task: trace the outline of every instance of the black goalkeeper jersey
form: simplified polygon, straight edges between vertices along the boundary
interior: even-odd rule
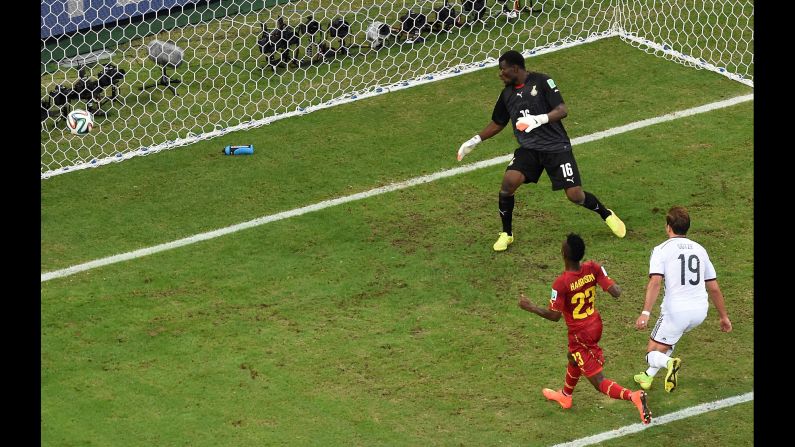
[[[571,150],[571,143],[561,121],[552,122],[542,125],[528,133],[516,130],[516,120],[524,116],[546,114],[563,102],[563,98],[553,80],[548,76],[542,73],[530,72],[523,85],[518,87],[508,86],[501,93],[494,108],[492,115],[492,120],[499,125],[507,125],[508,121],[512,122],[515,135],[521,147],[546,152],[562,152]]]

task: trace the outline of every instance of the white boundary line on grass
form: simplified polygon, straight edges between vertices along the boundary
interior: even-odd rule
[[[230,234],[246,229],[324,209],[334,206],[426,183],[507,162],[512,158],[512,154],[501,156],[415,178],[347,196],[331,199],[303,207],[258,218],[242,223],[158,245],[87,262],[62,269],[41,274],[41,282],[72,275],[81,272],[108,265],[138,258]],[[636,122],[572,139],[572,145],[578,145],[664,122],[732,106],[753,100],[754,94],[740,96]],[[451,157],[455,154],[451,151]]]
[[[618,429],[579,439],[569,442],[558,444],[551,447],[583,447],[603,442],[612,439],[639,432],[655,426],[665,424],[719,409],[735,405],[753,400],[753,391],[747,393],[687,408],[652,419],[651,424],[647,425],[638,423],[622,427]]]

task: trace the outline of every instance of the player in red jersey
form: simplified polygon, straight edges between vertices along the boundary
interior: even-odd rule
[[[563,315],[568,328],[568,363],[566,376],[562,390],[556,391],[546,388],[541,391],[547,399],[557,401],[565,410],[572,406],[572,394],[580,376],[584,374],[596,389],[612,398],[631,401],[636,407],[644,424],[651,423],[651,413],[647,406],[647,394],[642,390],[632,391],[603,376],[604,357],[602,349],[598,344],[601,338],[603,325],[599,312],[595,309],[596,284],[616,298],[621,294],[620,288],[607,274],[604,268],[594,261],[581,262],[586,248],[583,239],[574,233],[568,235],[562,246],[562,254],[566,270],[553,283],[549,308],[536,306],[522,293],[518,304],[521,308],[552,321],[558,321]]]

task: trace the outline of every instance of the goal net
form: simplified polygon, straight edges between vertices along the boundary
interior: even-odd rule
[[[692,67],[712,70],[737,81],[753,87],[753,51],[754,5],[752,0],[731,1],[727,0],[679,0],[675,1],[645,0],[628,0],[617,3],[616,28],[622,39],[648,52]]]
[[[652,0],[561,0],[555,1],[481,0],[41,0],[41,178],[145,155],[324,108],[496,65],[499,54],[510,47],[530,56],[615,36],[645,50],[696,68],[710,69],[753,86],[753,4],[751,0],[656,1]],[[89,110],[94,116],[94,129],[86,135],[72,135],[65,124],[65,116],[73,109]]]

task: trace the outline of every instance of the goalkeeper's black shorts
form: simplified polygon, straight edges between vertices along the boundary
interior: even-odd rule
[[[525,178],[524,183],[537,183],[544,168],[551,180],[552,190],[566,189],[576,186],[581,186],[581,178],[574,155],[572,150],[560,152],[553,152],[539,151],[520,147],[515,150],[513,158],[505,170],[515,170],[524,174]]]

